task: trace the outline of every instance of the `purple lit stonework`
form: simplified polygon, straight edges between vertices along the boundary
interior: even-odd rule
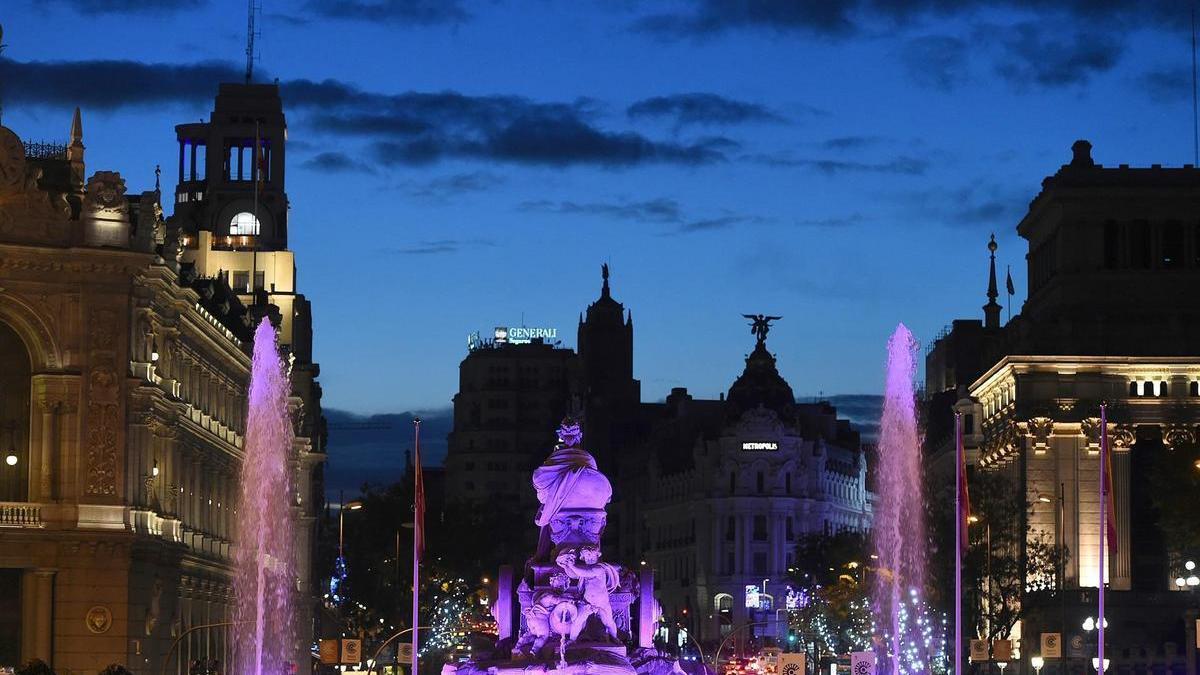
[[[442,675],[511,675],[537,673],[584,673],[617,674],[682,672],[678,662],[657,654],[652,641],[661,610],[652,595],[653,575],[648,569],[637,575],[630,568],[603,561],[600,540],[607,520],[606,507],[613,496],[610,480],[598,468],[592,455],[582,447],[583,432],[578,421],[567,419],[558,430],[559,443],[531,478],[540,504],[534,523],[541,529],[537,550],[527,563],[515,590],[513,575],[505,568],[500,572],[492,610],[499,627],[499,639],[491,653],[476,653],[474,660],[444,666]]]

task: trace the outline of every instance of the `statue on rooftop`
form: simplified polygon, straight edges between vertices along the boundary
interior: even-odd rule
[[[750,324],[752,334],[755,335],[759,344],[763,344],[769,331],[771,321],[780,320],[782,316],[766,316],[762,314],[743,314],[745,318],[752,319]]]

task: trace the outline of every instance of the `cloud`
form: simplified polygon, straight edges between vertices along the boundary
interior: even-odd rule
[[[318,154],[301,163],[302,167],[313,170],[338,173],[359,172],[372,174],[376,172],[374,168],[360,161],[353,159],[345,153],[333,151],[326,151]]]
[[[585,215],[606,217],[616,219],[647,223],[669,223],[676,224],[684,222],[682,210],[677,201],[667,198],[657,198],[643,201],[601,202],[582,203],[571,201],[561,201],[557,202],[546,200],[528,201],[519,205],[518,210],[530,212],[539,212],[570,215]]]
[[[752,2],[735,2],[727,0],[689,0],[675,4],[680,10],[642,16],[634,24],[633,28],[667,38],[704,37],[735,30],[754,30],[777,34],[802,33],[837,39],[854,36],[885,21],[903,28],[929,17],[941,18],[960,17],[991,10],[1022,13],[1039,17],[1043,22],[1056,19],[1068,25],[1083,23],[1096,27],[1115,28],[1146,25],[1169,26],[1178,31],[1187,17],[1186,10],[1180,10],[1178,3],[1146,2],[1142,0],[1059,0],[1053,3],[1042,0],[756,0]]]
[[[67,107],[79,105],[85,108],[109,109],[170,103],[211,101],[220,82],[240,82],[244,77],[244,69],[226,61],[204,61],[191,64],[155,64],[118,60],[19,62],[0,58],[0,81],[4,82],[5,98],[10,110],[13,103],[44,104]]]
[[[363,90],[353,85],[335,80],[315,81],[300,79],[281,82],[281,95],[289,112],[324,134],[367,137],[372,157],[385,166],[427,164],[450,158],[558,166],[587,164],[616,168],[647,164],[703,165],[727,160],[726,152],[738,144],[721,136],[692,141],[656,140],[636,132],[601,128],[593,121],[595,102],[584,98],[570,103],[540,102],[517,96],[472,96],[454,92],[388,94]],[[204,104],[211,101],[219,83],[241,81],[242,69],[229,62],[205,62],[193,64],[149,64],[130,61],[20,62],[0,59],[0,80],[4,81],[8,102],[113,110],[122,107],[177,103]]]
[[[387,252],[404,255],[428,255],[457,253],[471,248],[493,247],[497,244],[493,240],[481,239],[444,239],[440,240],[425,240],[411,246],[399,248],[386,249]]]
[[[966,42],[956,37],[941,35],[931,35],[908,40],[903,46],[900,53],[900,60],[912,80],[922,86],[945,91],[949,91],[966,82],[967,78],[967,65],[969,50]]]
[[[1054,87],[1086,83],[1093,75],[1105,73],[1115,67],[1124,51],[1124,45],[1119,39],[1108,34],[1078,31],[1064,36],[1061,31],[1048,30],[1034,23],[1022,23],[1012,27],[1000,36],[1001,52],[996,70],[1001,76],[1018,87],[1032,84],[1044,87]]]
[[[832,216],[819,218],[799,219],[795,220],[794,224],[799,227],[822,228],[832,228],[830,229],[849,227],[859,224],[867,220],[866,216],[860,213],[854,213],[843,216]]]
[[[518,206],[518,210],[566,215],[579,215],[606,218],[632,222],[671,225],[670,229],[660,232],[661,236],[702,232],[729,228],[737,225],[769,222],[763,217],[725,211],[718,215],[705,218],[689,218],[677,200],[663,197],[649,200],[634,201],[622,200],[611,202],[585,202],[540,200],[525,202]]]
[[[207,0],[49,0],[54,4],[62,5],[79,13],[87,15],[116,14],[168,14],[199,9],[207,4]]]
[[[1183,67],[1165,67],[1148,71],[1144,73],[1136,79],[1136,85],[1147,94],[1154,101],[1158,103],[1172,103],[1190,99],[1192,91],[1192,81],[1190,69]]]
[[[830,176],[843,173],[881,173],[907,175],[923,175],[929,167],[930,161],[909,156],[899,156],[879,162],[856,161],[822,158],[796,158],[786,155],[776,154],[772,155],[752,155],[747,158],[772,167],[789,167],[813,169]]]
[[[953,227],[1010,226],[1023,216],[1033,195],[1028,191],[977,180],[969,185],[952,188],[936,188],[909,192],[896,197],[902,209],[912,213],[911,217]]]
[[[484,171],[472,171],[474,172],[459,173],[435,178],[420,184],[411,185],[406,189],[410,195],[433,200],[443,200],[469,193],[486,191],[504,183],[506,179],[501,175]]]
[[[880,144],[886,139],[880,136],[869,136],[853,135],[831,138],[820,143],[820,147],[829,150],[852,150]]]
[[[457,24],[467,22],[471,17],[458,0],[309,0],[304,7],[311,12],[325,18],[351,20],[379,23],[403,24],[424,26],[442,24]]]
[[[673,119],[676,129],[688,125],[730,125],[757,122],[770,122],[777,123],[787,121],[761,104],[740,101],[709,93],[686,93],[648,98],[636,102],[629,106],[626,112],[631,119],[647,118]]]

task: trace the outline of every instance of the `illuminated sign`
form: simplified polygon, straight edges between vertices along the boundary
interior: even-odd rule
[[[744,451],[774,451],[778,450],[778,443],[774,442],[768,442],[761,441],[757,442],[743,442],[740,448]]]
[[[758,585],[745,585],[745,596],[744,607],[752,609],[758,609],[760,606],[760,590]]]
[[[494,340],[498,343],[523,344],[528,343],[535,339],[540,339],[544,341],[557,340],[557,329],[542,327],[522,327],[495,327],[494,332]]]

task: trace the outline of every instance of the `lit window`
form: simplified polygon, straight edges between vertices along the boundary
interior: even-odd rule
[[[248,212],[240,212],[234,216],[230,224],[229,235],[255,235],[259,234],[259,221],[254,215]]]

